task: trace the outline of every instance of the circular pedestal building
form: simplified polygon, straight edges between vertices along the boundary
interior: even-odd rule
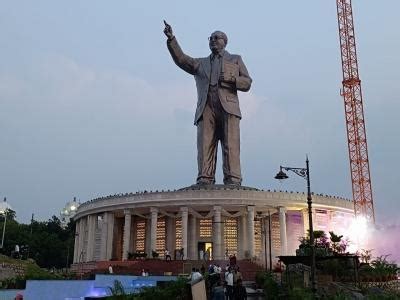
[[[92,200],[80,205],[74,218],[76,225],[74,263],[114,260],[127,260],[133,253],[146,253],[150,258],[154,250],[162,257],[166,248],[171,254],[172,258],[180,258],[181,250],[185,259],[223,259],[227,256],[235,254],[238,259],[253,258],[262,262],[269,254],[269,241],[271,241],[272,257],[295,254],[295,250],[298,246],[300,237],[305,236],[308,228],[308,214],[306,194],[294,192],[266,191],[248,187],[220,185],[200,186],[195,185],[178,190],[132,193],[104,197]],[[349,225],[354,215],[353,204],[349,199],[313,194],[313,218],[314,230],[332,231],[342,234]]]

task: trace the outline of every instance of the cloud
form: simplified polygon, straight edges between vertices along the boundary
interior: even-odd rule
[[[183,149],[191,155],[191,151],[186,150],[194,144],[181,140],[195,138],[193,122],[194,109],[196,105],[194,83],[192,86],[178,82],[157,84],[117,70],[100,70],[81,64],[69,57],[54,55],[29,66],[23,75],[14,75],[10,72],[0,72],[0,97],[1,101],[0,120],[2,131],[0,146],[4,149],[0,162],[1,170],[0,177],[5,187],[2,192],[12,201],[19,217],[28,221],[30,213],[41,209],[41,216],[46,218],[56,212],[66,203],[65,195],[80,195],[85,201],[90,199],[92,194],[126,191],[133,191],[141,186],[160,186],[166,172],[179,163],[178,159],[184,159],[188,154],[182,153]],[[171,152],[168,160],[163,156],[164,152]]]

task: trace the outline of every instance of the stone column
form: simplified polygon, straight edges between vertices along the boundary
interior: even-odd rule
[[[266,257],[268,245],[267,244],[267,234],[266,218],[262,217],[260,220],[261,224],[261,257],[260,257],[265,267],[267,266],[267,262]]]
[[[225,258],[225,254],[227,246],[226,244],[225,246],[225,226],[227,217],[225,216],[221,216],[221,255],[224,259]]]
[[[123,261],[128,259],[128,253],[130,248],[131,232],[131,212],[129,209],[125,209],[124,212],[125,217],[124,224],[123,240],[123,244],[122,259]]]
[[[279,215],[280,233],[280,237],[281,251],[281,255],[286,255],[287,253],[287,240],[286,221],[286,208],[282,207],[279,207]]]
[[[273,260],[273,258],[274,257],[272,252],[273,251],[272,240],[272,213],[270,216],[266,216],[265,221],[265,231],[266,247],[267,263],[269,269],[269,262],[270,256]],[[271,256],[270,254],[270,248],[271,250]],[[271,232],[271,237],[270,234],[270,230]],[[271,225],[271,229],[270,227]],[[270,244],[271,242],[271,246]]]
[[[328,224],[327,229],[328,229],[327,231],[329,234],[329,231],[334,231],[335,233],[335,228],[332,227],[333,223],[333,216],[334,212],[331,210],[327,210],[327,219],[328,217],[327,224]]]
[[[174,253],[175,248],[176,236],[176,227],[175,218],[166,216],[166,246],[169,251],[171,255],[172,258]]]
[[[191,215],[190,218],[190,227],[189,225],[190,231],[190,240],[189,247],[188,247],[190,252],[189,253],[189,259],[193,260],[197,260],[198,259],[197,246],[197,218],[193,215]]]
[[[151,254],[152,249],[151,248],[151,216],[150,218],[146,218],[145,231],[145,252],[147,253],[147,257],[151,258],[152,257]]]
[[[131,222],[131,226],[130,243],[129,252],[133,253],[134,251],[135,253],[136,237],[136,233],[137,235],[136,229],[137,231],[136,224],[136,218],[134,214],[134,211],[132,211]]]
[[[102,217],[101,232],[101,239],[100,244],[101,242],[100,249],[100,258],[99,256],[100,261],[102,261],[106,260],[107,250],[107,241],[108,227],[107,229],[108,223],[108,214],[109,213],[105,212]]]
[[[78,263],[80,262],[84,262],[84,258],[86,251],[86,250],[84,247],[84,243],[86,236],[86,228],[87,218],[80,218],[79,227],[79,240],[78,245],[79,243],[78,256]]]
[[[114,237],[114,229],[115,217],[114,213],[110,212],[108,212],[107,215],[107,231],[106,250],[106,260],[111,260],[112,258],[112,253]]]
[[[302,216],[304,228],[304,236],[307,236],[308,234],[309,226],[308,209],[306,208],[302,210]]]
[[[222,246],[222,229],[221,231],[222,225],[221,210],[222,210],[221,206],[214,206],[213,231],[213,259],[216,260],[220,260],[224,258],[222,253],[223,251]]]
[[[238,245],[238,258],[240,259],[244,259],[245,257],[245,251],[248,250],[247,233],[247,223],[246,214],[245,212],[239,217],[238,218]]]
[[[255,254],[254,243],[255,245],[255,241],[254,222],[254,206],[248,206],[247,209],[247,241],[250,258],[253,258]]]
[[[181,208],[182,222],[182,248],[184,248],[184,259],[187,259],[188,251],[188,209],[187,207],[183,207]]]
[[[158,212],[158,208],[152,207],[150,208],[151,214],[151,223],[150,236],[151,240],[150,245],[151,251],[154,251],[152,250],[156,251],[157,241],[157,226]],[[151,257],[152,253],[153,252],[151,252],[149,254]]]
[[[73,259],[73,263],[78,263],[79,255],[79,234],[80,218],[75,224],[75,233],[74,250]]]
[[[93,261],[94,255],[95,232],[95,230],[97,216],[95,215],[88,215],[87,217],[88,227],[87,246],[86,261]]]

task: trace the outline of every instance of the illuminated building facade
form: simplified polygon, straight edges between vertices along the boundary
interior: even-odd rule
[[[300,237],[305,236],[308,228],[308,213],[305,193],[274,191],[265,191],[247,187],[231,187],[220,185],[200,187],[193,186],[174,191],[148,192],[110,196],[96,199],[81,204],[74,218],[76,222],[76,231],[74,257],[74,263],[94,261],[125,260],[129,259],[129,253],[145,252],[150,258],[154,250],[162,257],[166,248],[169,250],[173,258],[180,258],[179,250],[183,248],[184,258],[189,260],[208,259],[224,259],[228,255],[235,254],[238,259],[253,258],[263,262],[269,248],[266,243],[271,239],[272,257],[295,254],[295,250],[298,246]],[[350,224],[354,216],[353,203],[347,199],[322,195],[313,195],[313,210],[314,230],[333,231],[342,235]],[[269,238],[268,221],[269,214],[271,218],[271,238]]]

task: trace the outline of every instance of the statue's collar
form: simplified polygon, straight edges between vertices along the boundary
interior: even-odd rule
[[[225,50],[223,49],[219,51],[215,54],[213,53],[211,53],[211,59],[212,59],[216,56],[218,56],[220,58],[224,56]]]

